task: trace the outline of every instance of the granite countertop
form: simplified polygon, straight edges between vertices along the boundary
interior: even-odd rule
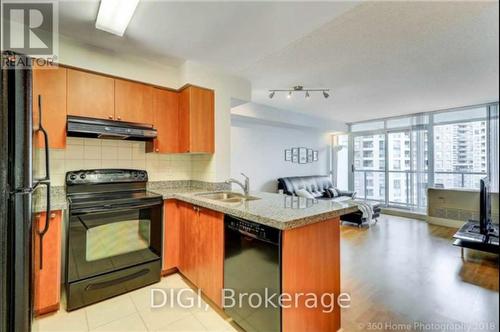
[[[239,203],[225,203],[205,198],[198,194],[204,193],[215,192],[220,188],[214,188],[210,189],[180,185],[175,187],[156,187],[148,189],[161,195],[165,199],[176,199],[202,207],[238,217],[283,230],[290,229],[326,220],[357,211],[357,203],[350,201],[335,202],[323,200],[315,200],[263,192],[252,192],[251,195],[260,199],[256,200],[246,201]],[[51,189],[51,210],[63,210],[67,208],[66,194],[63,187],[57,187]],[[45,193],[41,189],[33,199],[35,212],[45,211]]]
[[[67,209],[67,204],[66,195],[65,191],[63,187],[56,187],[52,188],[50,198],[51,202],[51,210],[54,211],[59,210],[63,210]],[[34,212],[39,213],[37,212],[42,212],[46,211],[46,191],[43,189],[39,189],[33,196]]]
[[[212,200],[199,196],[200,193],[207,193],[198,189],[185,192],[175,192],[156,190],[156,192],[162,194],[165,199],[172,198],[213,210],[283,230],[291,229],[326,220],[357,211],[357,204],[351,201],[336,202],[321,200],[314,200],[277,194],[261,192],[252,192],[250,195],[261,199],[235,203],[225,203]]]

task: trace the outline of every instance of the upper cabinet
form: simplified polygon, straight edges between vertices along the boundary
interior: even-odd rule
[[[181,152],[200,153],[209,153],[211,154],[215,152],[214,123],[214,91],[208,89],[192,86],[190,86],[180,91],[179,102],[179,148]]]
[[[153,93],[152,104],[154,121],[153,122],[154,126],[157,130],[157,138],[150,144],[148,144],[148,152],[169,153],[176,153],[180,152],[179,147],[179,93],[172,91],[157,88],[153,88]]]
[[[139,123],[148,124],[153,124],[153,89],[151,86],[143,84],[119,79],[115,79],[115,92],[114,96],[115,102],[115,120]]]
[[[39,68],[35,66],[32,73],[33,81],[33,115],[34,127],[38,128],[39,116],[40,112],[39,105],[39,101],[41,106],[42,116],[42,126],[47,132],[49,139],[49,148],[64,149],[66,145],[66,74],[67,70],[63,67],[47,68]],[[35,138],[35,143],[37,147],[45,147],[44,138],[42,132],[38,132]]]
[[[96,118],[105,119],[115,119],[114,79],[109,77],[72,69],[67,69],[67,114],[72,115]]]
[[[54,69],[34,69],[33,74],[33,108],[35,122],[38,118],[38,96],[41,95],[43,125],[49,134],[49,144],[51,148],[66,148],[66,116],[68,115],[145,124],[152,124],[157,130],[157,138],[146,145],[148,152],[169,153],[206,153],[211,154],[215,153],[214,110],[214,90],[193,86],[187,86],[178,91],[154,87],[150,85],[93,73],[86,71],[62,66]],[[43,136],[40,134],[35,137],[38,146],[43,146]]]

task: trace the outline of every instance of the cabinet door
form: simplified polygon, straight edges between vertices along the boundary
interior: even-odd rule
[[[218,212],[202,208],[200,208],[198,224],[199,236],[199,248],[197,260],[197,264],[199,280],[197,285],[204,293],[209,298],[220,307],[222,306],[221,291],[223,287],[224,233],[224,215]]]
[[[180,144],[180,149],[182,152],[205,153],[214,153],[215,149],[214,116],[214,91],[198,87],[190,86],[180,92],[179,108],[180,134],[179,140]]]
[[[50,215],[50,226],[47,232],[43,238],[43,265],[40,269],[40,237],[36,232],[33,236],[34,264],[34,307],[35,315],[39,315],[58,310],[60,302],[61,266],[61,219],[62,215],[61,211],[53,211]],[[41,231],[45,227],[46,213],[36,213],[34,226]]]
[[[197,226],[198,220],[198,216],[194,209],[193,205],[179,201],[178,205],[179,209],[180,237],[180,252],[179,269],[185,277],[187,277],[190,281],[196,285],[198,284],[197,261],[197,250],[199,244],[198,239],[198,230]]]
[[[116,79],[115,82],[115,120],[146,124],[152,124],[153,122],[152,100],[153,94],[153,88],[147,85],[124,80]]]
[[[70,115],[104,119],[114,119],[114,79],[104,76],[72,69],[68,69],[67,74],[67,114]]]
[[[176,92],[154,88],[153,91],[153,103],[154,125],[158,132],[157,138],[154,142],[154,152],[165,153],[179,153],[179,137],[178,133],[179,129],[179,94]]]
[[[166,272],[171,269],[179,267],[180,250],[180,229],[178,204],[176,200],[170,200],[165,200],[164,207],[164,223],[163,262],[163,267],[162,271]]]
[[[178,141],[179,148],[180,153],[186,153],[190,152],[191,147],[190,146],[191,139],[190,138],[190,90],[191,89],[187,88],[179,92],[179,129],[178,135],[179,143]]]
[[[214,153],[214,92],[211,90],[195,87],[191,87],[190,106],[190,119],[191,123],[190,127],[191,135],[191,152]]]
[[[42,125],[47,132],[49,137],[49,147],[52,148],[64,149],[66,145],[66,80],[67,71],[64,67],[44,68],[40,68],[36,65],[33,69],[33,119],[34,127],[38,127],[39,115],[39,96],[41,97],[42,117]],[[39,131],[36,138],[36,147],[45,147],[43,134]]]

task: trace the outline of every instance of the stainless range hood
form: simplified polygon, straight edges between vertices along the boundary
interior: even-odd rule
[[[112,139],[129,140],[148,141],[157,137],[157,130],[153,128],[153,125],[132,123],[128,122],[108,120],[103,120],[99,119],[75,116],[67,116],[67,136]]]

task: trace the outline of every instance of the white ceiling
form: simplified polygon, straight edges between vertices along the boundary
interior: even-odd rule
[[[94,25],[99,1],[64,1],[60,0],[60,33],[96,46],[152,59],[160,62],[177,65],[186,59],[218,66],[227,71],[249,79],[252,83],[254,102],[348,122],[360,120],[468,105],[498,100],[499,78],[499,13],[498,2],[371,2],[364,3],[344,2],[199,2],[141,1],[123,39],[95,29]],[[332,88],[332,97],[326,100],[315,94],[308,100],[298,96],[288,99],[283,95],[277,95],[270,101],[267,89],[287,88],[298,84],[313,88]]]

